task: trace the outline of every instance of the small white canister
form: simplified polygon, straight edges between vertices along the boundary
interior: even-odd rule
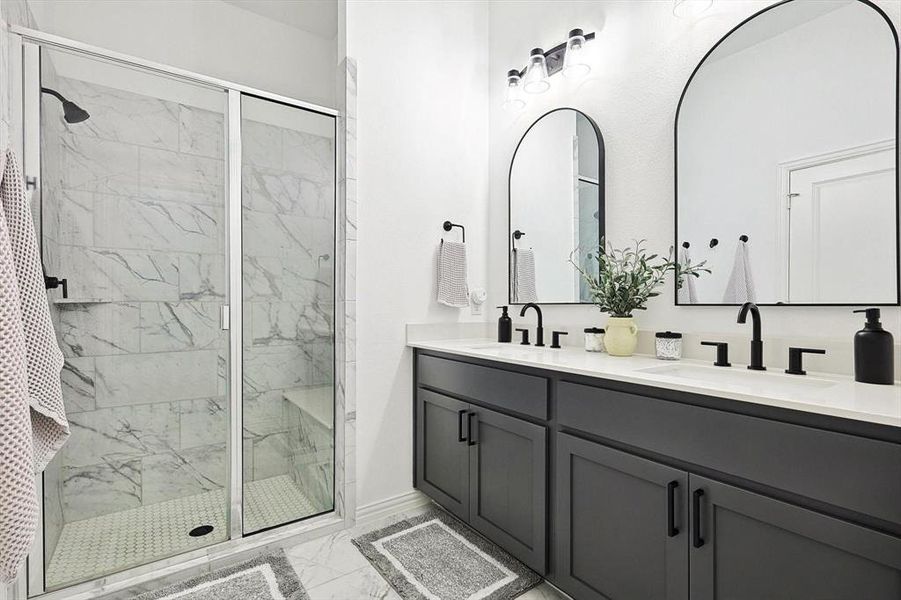
[[[655,338],[656,358],[662,360],[677,360],[681,359],[682,353],[682,334],[676,332],[666,331],[656,333]]]
[[[605,330],[602,328],[597,328],[593,327],[584,329],[585,341],[585,350],[589,352],[605,352],[604,340]]]

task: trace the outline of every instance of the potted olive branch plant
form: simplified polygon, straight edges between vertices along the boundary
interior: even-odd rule
[[[649,254],[645,246],[646,240],[636,240],[632,245],[618,250],[602,239],[596,252],[591,252],[583,257],[593,268],[593,262],[597,262],[597,273],[587,265],[581,265],[574,258],[578,249],[571,254],[570,261],[586,283],[590,297],[600,310],[610,315],[608,321],[604,341],[608,353],[614,356],[632,356],[637,344],[637,328],[634,321],[634,311],[645,310],[649,299],[659,295],[658,288],[664,283],[666,275],[671,272],[675,274],[678,288],[684,285],[686,277],[700,277],[701,273],[710,273],[709,269],[705,268],[706,261],[681,265],[676,260],[673,246],[665,258],[657,254]]]

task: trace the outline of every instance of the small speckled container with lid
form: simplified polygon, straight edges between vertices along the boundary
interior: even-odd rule
[[[655,340],[656,358],[662,360],[679,360],[682,356],[682,334],[677,332],[666,331],[655,333]]]
[[[585,341],[585,350],[589,352],[604,352],[605,350],[604,341],[605,329],[593,327],[584,329]]]

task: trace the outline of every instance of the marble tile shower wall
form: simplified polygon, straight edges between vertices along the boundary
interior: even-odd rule
[[[227,336],[219,328],[219,307],[225,298],[225,219],[224,125],[222,116],[196,108],[62,77],[57,84],[62,93],[92,113],[89,121],[68,125],[54,112],[59,125],[58,141],[44,144],[44,253],[69,286],[70,303],[57,303],[58,335],[66,360],[63,376],[65,399],[73,434],[60,456],[61,473],[60,496],[65,523],[223,487],[227,481],[225,386]]]
[[[320,513],[333,506],[334,433],[330,423],[324,433],[316,416],[324,393],[329,404],[333,403],[334,365],[335,171],[334,140],[265,123],[246,121],[242,124],[244,284],[244,384],[245,462],[253,462],[253,472],[245,471],[245,481],[289,473]],[[291,393],[299,388],[309,391],[303,394]]]
[[[44,212],[45,252],[58,251],[58,273],[69,280],[69,297],[82,303],[57,304],[60,342],[67,359],[63,376],[67,409],[74,434],[62,454],[59,490],[65,523],[220,488],[227,484],[227,333],[219,330],[219,308],[226,298],[224,115],[189,106],[61,77],[59,90],[92,113],[88,121],[70,126],[60,120],[59,157],[44,154],[45,186],[59,212]],[[317,274],[318,244],[301,241],[322,238],[311,218],[326,220],[330,203],[305,188],[320,189],[312,180],[267,171],[256,178],[250,165],[245,171],[245,286],[253,294],[245,312],[245,479],[256,479],[288,473],[286,401],[275,401],[279,389],[330,382],[330,365],[316,352],[328,340],[329,278]],[[245,156],[254,156],[253,127],[245,127]],[[278,206],[296,210],[297,220],[272,218]],[[333,158],[326,142],[303,148],[311,157],[318,150]],[[258,148],[282,156],[286,144]],[[302,247],[304,261],[287,250]]]

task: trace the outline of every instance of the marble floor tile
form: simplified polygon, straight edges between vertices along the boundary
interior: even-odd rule
[[[544,582],[519,596],[517,600],[569,600],[569,596],[561,592],[551,585],[545,582]]]
[[[379,574],[372,567],[368,566],[339,577],[321,585],[306,589],[311,600],[397,600],[401,598]]]

